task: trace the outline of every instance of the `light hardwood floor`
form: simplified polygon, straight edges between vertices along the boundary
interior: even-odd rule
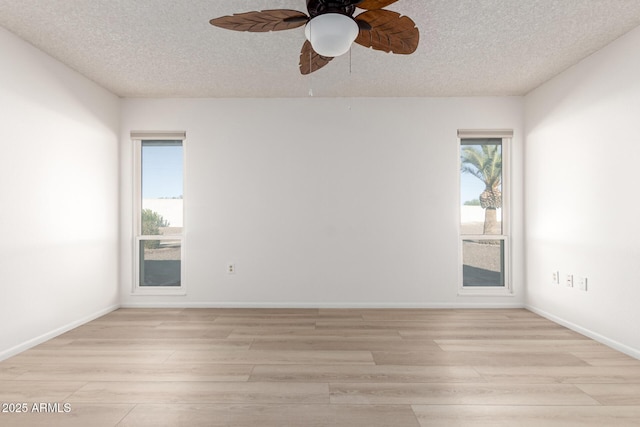
[[[204,309],[121,309],[0,363],[0,403],[27,403],[28,413],[0,413],[0,426],[311,426],[401,426],[640,426],[640,362],[525,310],[472,310]],[[34,413],[33,403],[59,403],[59,410],[71,412]]]

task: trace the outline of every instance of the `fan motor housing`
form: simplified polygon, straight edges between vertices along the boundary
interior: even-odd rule
[[[352,16],[355,11],[356,5],[362,1],[360,0],[307,0],[307,9],[310,17],[313,17],[327,13],[337,13],[349,16]]]

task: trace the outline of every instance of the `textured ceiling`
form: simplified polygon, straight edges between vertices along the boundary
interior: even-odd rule
[[[210,26],[210,18],[246,11],[283,8],[306,11],[306,0],[0,0],[0,25],[121,97],[307,97],[311,88],[315,96],[337,97],[522,95],[640,24],[640,0],[401,0],[386,8],[410,16],[421,31],[420,45],[413,55],[392,55],[355,45],[350,53],[336,59],[324,68],[309,76],[301,76],[298,70],[299,53],[304,40],[304,28],[272,33],[251,33],[230,31]]]

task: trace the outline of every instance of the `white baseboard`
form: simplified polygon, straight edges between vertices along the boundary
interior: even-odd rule
[[[640,350],[633,348],[583,327],[530,305],[525,305],[525,308],[541,316],[581,334],[623,353],[640,360]]]
[[[89,315],[63,326],[31,339],[11,348],[0,352],[0,361],[2,361],[58,336],[68,331],[107,314],[121,307],[119,304],[116,304]]]
[[[271,302],[267,303],[245,302],[127,302],[120,305],[121,308],[259,308],[300,308],[317,309],[326,308],[349,309],[408,309],[412,308],[435,309],[487,309],[492,308],[501,309],[524,308],[524,304],[510,303],[316,303],[287,302],[283,303]]]

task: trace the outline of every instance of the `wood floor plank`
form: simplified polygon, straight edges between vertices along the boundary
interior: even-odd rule
[[[213,325],[206,328],[187,330],[163,329],[156,326],[138,326],[134,324],[130,324],[127,326],[86,326],[78,328],[61,335],[66,339],[90,338],[97,339],[150,339],[193,338],[226,338],[232,331],[232,327],[217,326]]]
[[[614,366],[568,366],[556,367],[552,366],[538,367],[523,366],[515,367],[487,366],[477,366],[473,368],[489,382],[516,383],[556,383],[581,384],[610,383],[614,384],[623,383],[640,383],[640,367]]]
[[[385,311],[381,310],[379,311],[367,312],[362,314],[362,321],[387,321],[396,322],[400,321],[415,322],[440,323],[444,323],[448,321],[472,321],[476,320],[505,322],[509,321],[509,317],[503,312],[489,313],[485,311],[481,312],[467,311],[469,312],[451,312],[447,310],[437,311],[424,310],[417,312],[412,312],[400,313],[396,310],[391,310]]]
[[[155,350],[108,350],[102,349],[101,351],[67,348],[52,349],[48,348],[42,349],[35,348],[8,359],[10,363],[17,364],[30,364],[28,363],[43,364],[53,360],[63,360],[68,363],[87,364],[110,363],[161,363],[167,360],[174,352],[173,350],[167,350],[163,351]]]
[[[266,317],[268,316],[281,318],[304,317],[310,317],[319,316],[319,309],[315,308],[239,308],[211,308],[201,309],[185,308],[184,312],[198,313],[202,312],[214,314],[221,317]],[[342,313],[346,314],[348,310],[343,310]]]
[[[0,389],[0,402],[6,403],[11,402],[60,402],[64,400],[73,393],[78,390],[86,384],[86,382],[70,381],[65,380],[49,381],[29,381],[7,380],[2,382]]]
[[[269,382],[142,382],[123,381],[125,382],[91,382],[85,385],[68,397],[67,401],[73,404],[78,403],[244,403],[265,404],[269,403],[278,404],[329,404],[329,392],[327,383],[291,383]]]
[[[176,382],[195,381],[218,381],[222,382],[237,381],[248,381],[253,365],[201,364],[191,363],[187,366],[180,366],[172,364],[131,364],[113,363],[79,364],[72,362],[57,362],[55,363],[17,365],[20,373],[15,379],[22,381],[53,381],[62,378],[68,381],[81,381],[85,382],[96,381],[172,381]]]
[[[167,361],[167,363],[189,363],[196,362],[240,364],[250,364],[254,365],[261,364],[374,364],[371,352],[365,351],[286,351],[236,350],[234,351],[218,351],[214,352],[202,351],[176,351]]]
[[[122,327],[131,326],[135,321],[135,326],[140,327],[157,327],[163,324],[163,320],[133,320],[125,318],[113,318],[109,319],[101,318],[95,320],[89,325],[81,326],[79,330],[83,330],[91,328],[105,328]]]
[[[236,350],[249,349],[254,340],[250,339],[241,339],[201,338],[169,338],[160,340],[156,339],[96,339],[83,338],[74,340],[65,346],[66,350],[73,349],[94,351],[98,352],[102,350],[143,351],[153,350],[158,351],[193,350],[206,350],[210,351],[225,350]]]
[[[594,398],[603,405],[610,405],[614,406],[625,405],[631,405],[640,406],[640,383],[633,384],[576,384],[576,386],[586,393]]]
[[[214,322],[214,326],[233,327],[249,327],[272,326],[285,327],[289,328],[314,327],[316,323],[316,318],[294,318],[286,317],[282,318],[276,317],[224,317],[220,316]]]
[[[315,427],[419,427],[418,421],[410,407],[406,405],[284,405],[280,404],[266,405],[233,405],[201,404],[195,405],[181,404],[160,405],[154,404],[140,404],[126,417],[118,427],[155,427],[162,426],[171,427],[178,426],[201,427],[282,427],[286,426]]]
[[[0,364],[0,380],[4,381],[5,380],[11,380],[17,378],[26,372],[25,367],[21,365],[13,365],[8,362]]]
[[[608,349],[601,351],[571,352],[573,355],[593,366],[625,366],[636,367],[640,366],[640,360],[633,358],[632,357],[612,349]]]
[[[457,384],[453,383],[443,384],[419,383],[410,384],[402,383],[330,383],[331,403],[342,404],[399,404],[422,405],[426,404],[473,405],[599,405],[597,401],[574,385],[554,384]]]
[[[213,329],[219,329],[226,330],[230,329],[226,327],[222,328],[217,324],[213,321],[173,321],[166,321],[155,327],[157,330],[166,331],[164,330],[193,331],[199,331]]]
[[[215,310],[209,309],[192,309],[188,308],[166,309],[157,308],[143,309],[136,309],[126,308],[114,311],[96,320],[100,323],[103,322],[134,322],[140,324],[147,322],[186,321],[184,322],[195,321],[214,321],[219,315]]]
[[[106,320],[116,318],[132,320],[137,320],[162,319],[166,320],[168,318],[181,315],[185,309],[182,308],[121,308],[105,315],[95,320]]]
[[[436,339],[435,342],[443,351],[496,352],[520,352],[524,353],[563,352],[578,352],[605,351],[609,349],[604,345],[591,340],[576,340],[566,339],[561,341],[555,340],[502,339],[471,339],[467,340],[459,339],[454,340],[440,339]]]
[[[509,330],[513,328],[520,328],[544,330],[564,330],[564,328],[545,319],[539,320],[521,319],[511,320],[506,321],[502,320],[498,321],[494,320],[481,321],[473,320],[450,320],[428,321],[365,321],[357,322],[353,321],[331,320],[319,320],[315,323],[317,328],[330,328],[334,329],[345,328],[380,329],[405,330],[437,330],[443,328],[450,329],[487,330],[485,329],[498,330]]]
[[[501,366],[505,367],[522,366],[587,366],[587,363],[579,358],[568,353],[531,353],[525,354],[517,352],[510,353],[504,352],[462,352],[442,351],[420,352],[410,351],[406,352],[386,351],[373,351],[373,357],[377,365],[405,365],[428,366]]]
[[[409,339],[444,339],[457,340],[494,339],[498,340],[502,339],[557,340],[583,340],[588,341],[589,339],[575,332],[565,329],[547,329],[541,330],[533,328],[531,329],[518,328],[500,329],[498,330],[489,328],[485,329],[472,329],[444,328],[445,327],[436,329],[432,328],[419,330],[404,330],[400,329],[398,332],[402,338]]]
[[[333,365],[259,365],[254,367],[250,377],[250,381],[332,382],[397,382],[412,383],[416,382],[449,383],[466,382],[479,383],[485,381],[475,369],[468,367],[422,366],[385,366],[373,365],[369,366]]]
[[[319,316],[336,315],[342,315],[346,312],[356,315],[360,315],[363,319],[368,318],[377,318],[383,320],[414,320],[423,318],[438,319],[450,318],[455,320],[464,319],[495,320],[502,320],[523,318],[536,319],[541,319],[537,315],[525,309],[434,309],[418,308],[388,309],[373,308],[353,309],[338,309],[323,308],[319,309]]]
[[[402,338],[396,330],[390,329],[389,330],[381,329],[369,330],[361,328],[330,328],[316,329],[315,326],[311,327],[291,328],[281,328],[277,327],[269,328],[261,326],[259,327],[245,327],[235,328],[229,336],[229,338],[245,339],[254,339],[258,338],[273,339],[293,337],[325,337],[363,338],[376,337],[399,340]]]
[[[637,427],[640,423],[640,406],[615,407],[591,406],[518,406],[448,405],[414,405],[413,409],[422,427],[457,427],[461,426],[490,427],[600,427],[608,426],[627,427]]]
[[[294,338],[278,339],[256,338],[251,346],[251,350],[284,350],[307,351],[418,351],[439,351],[440,347],[432,340],[388,340],[377,337],[371,338],[349,338],[337,339],[322,337],[300,339]]]

